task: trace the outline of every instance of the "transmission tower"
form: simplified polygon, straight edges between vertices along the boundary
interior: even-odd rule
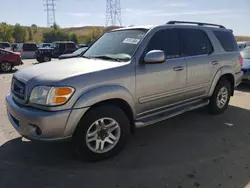
[[[45,1],[44,6],[45,6],[45,10],[47,13],[47,26],[49,27],[55,24],[56,23],[55,16],[55,9],[56,3],[55,5],[56,0],[43,0]]]
[[[122,26],[121,9],[120,0],[107,0],[106,5],[106,26]]]

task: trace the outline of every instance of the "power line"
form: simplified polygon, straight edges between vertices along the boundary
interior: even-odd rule
[[[55,24],[56,22],[55,16],[55,12],[56,0],[43,0],[45,1],[44,6],[45,6],[45,10],[47,13],[47,26],[49,27]]]
[[[120,0],[107,0],[106,5],[106,26],[122,26],[121,9],[121,7]]]

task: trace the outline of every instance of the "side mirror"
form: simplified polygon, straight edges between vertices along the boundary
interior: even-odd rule
[[[153,50],[151,51],[150,51],[145,55],[144,60],[145,63],[148,64],[161,63],[165,61],[165,55],[163,51],[161,50]]]

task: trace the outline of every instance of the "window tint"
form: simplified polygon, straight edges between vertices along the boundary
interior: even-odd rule
[[[76,47],[74,43],[67,43],[67,48],[70,49],[75,49]]]
[[[151,51],[152,50],[163,50],[165,53],[166,58],[168,59],[180,57],[180,44],[177,30],[175,29],[165,29],[167,30],[162,30],[155,33],[151,39],[147,47],[147,52]]]
[[[36,51],[37,49],[37,45],[35,44],[23,44],[23,50],[26,51]]]
[[[0,45],[6,48],[9,48],[10,46],[10,44],[8,43],[0,43]]]
[[[234,51],[238,51],[238,47],[235,39],[232,33],[233,32],[227,31],[213,31],[215,35],[221,44],[225,51],[231,52]]]
[[[182,40],[183,46],[183,52],[184,56],[194,56],[199,55],[208,54],[212,53],[213,49],[213,48],[209,39],[205,32],[201,30],[197,29],[180,29],[180,35]]]

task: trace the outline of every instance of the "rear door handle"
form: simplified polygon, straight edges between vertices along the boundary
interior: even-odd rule
[[[176,66],[178,67],[174,67],[173,70],[176,71],[181,71],[185,68],[182,66]]]
[[[216,65],[220,62],[217,61],[214,61],[213,60],[212,65]]]

